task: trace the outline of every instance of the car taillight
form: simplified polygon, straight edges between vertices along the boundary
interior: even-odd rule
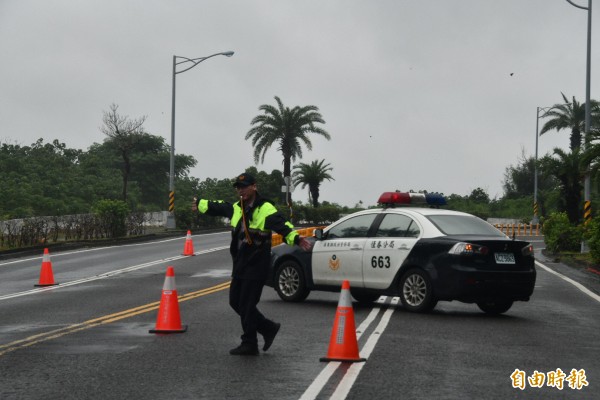
[[[521,251],[522,255],[527,256],[533,256],[534,252],[533,247],[531,244],[528,244],[528,245],[522,248]]]
[[[448,252],[449,254],[460,255],[486,255],[489,251],[488,247],[471,243],[459,242],[454,245]]]

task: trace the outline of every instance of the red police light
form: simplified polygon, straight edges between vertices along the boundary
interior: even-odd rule
[[[409,193],[401,192],[384,192],[380,197],[378,201],[379,204],[389,205],[402,204],[410,204],[411,202]]]
[[[434,193],[401,192],[397,191],[395,192],[385,192],[379,197],[378,203],[384,206],[391,207],[399,205],[422,204],[432,206],[438,206],[447,204],[442,194]]]

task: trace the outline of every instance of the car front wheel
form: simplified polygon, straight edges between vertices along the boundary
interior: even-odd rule
[[[275,289],[281,299],[290,302],[300,302],[306,299],[310,291],[307,288],[303,272],[300,266],[297,262],[289,260],[282,263],[278,268],[275,275]]]
[[[381,297],[381,295],[367,292],[365,291],[351,289],[350,291],[353,298],[360,303],[365,304],[369,304],[377,300]]]
[[[420,269],[411,269],[404,274],[400,281],[400,296],[402,304],[407,311],[414,312],[427,312],[433,309],[437,303],[437,301],[434,296],[431,281],[427,273]]]
[[[513,301],[507,300],[497,300],[493,301],[488,301],[478,302],[477,304],[480,309],[486,313],[491,314],[501,314],[509,310],[513,306]]]

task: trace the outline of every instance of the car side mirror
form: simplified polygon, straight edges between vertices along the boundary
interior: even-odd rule
[[[314,230],[314,235],[317,240],[323,240],[324,238],[324,233],[322,228],[319,228]]]

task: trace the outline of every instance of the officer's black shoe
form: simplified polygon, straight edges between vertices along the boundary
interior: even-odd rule
[[[265,342],[263,347],[263,351],[267,351],[271,346],[281,326],[281,324],[279,323],[275,323],[273,329],[268,332],[263,334],[263,335]]]
[[[254,355],[252,356],[259,355],[259,353],[258,346],[256,345],[246,344],[242,343],[241,345],[231,350],[230,349],[230,354],[233,355]]]

